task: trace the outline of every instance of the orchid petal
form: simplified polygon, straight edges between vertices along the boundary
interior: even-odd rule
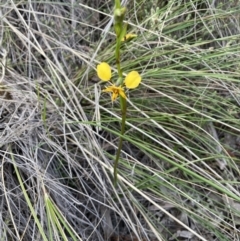
[[[141,81],[141,77],[137,71],[131,71],[126,77],[124,81],[125,84],[128,89],[132,89],[137,88]]]
[[[107,64],[109,63],[103,62],[98,65],[97,66],[97,74],[99,78],[103,81],[108,81],[110,80],[112,76],[111,71],[111,67]]]

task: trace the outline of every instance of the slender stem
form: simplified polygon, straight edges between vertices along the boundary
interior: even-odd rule
[[[125,131],[126,113],[126,99],[125,99],[121,96],[120,95],[121,110],[122,114],[121,129],[121,135],[119,140],[118,147],[114,164],[114,177],[113,184],[116,188],[117,182],[117,176],[118,164],[123,143],[123,136]],[[118,72],[118,76],[122,79],[123,76],[121,68],[120,57],[120,48],[121,42],[119,38],[117,38],[116,45],[115,55],[116,59],[117,68]],[[119,84],[122,85],[122,83]]]
[[[122,70],[121,70],[120,55],[120,47],[121,43],[120,39],[117,39],[115,54],[117,68],[118,72],[118,76],[121,78],[123,78]],[[122,86],[122,83],[121,84]]]
[[[115,8],[120,8],[121,5],[120,0],[115,0]]]
[[[122,115],[121,130],[121,135],[119,141],[118,148],[114,165],[114,181],[113,183],[116,188],[117,182],[117,176],[118,164],[123,143],[123,136],[125,132],[126,115],[126,109],[127,111],[126,99],[120,96],[121,106]]]
[[[120,54],[121,40],[122,38],[125,34],[127,27],[127,25],[123,25],[123,21],[126,10],[125,8],[121,8],[120,1],[121,0],[115,0],[115,7],[114,18],[115,22],[114,27],[116,35],[116,45],[115,54],[116,62],[118,73],[118,75],[121,80],[120,86],[123,86],[123,75],[121,67],[121,58]],[[116,188],[117,182],[117,176],[118,164],[122,148],[123,142],[123,138],[125,131],[126,114],[127,108],[127,104],[126,99],[121,96],[120,95],[121,110],[122,114],[121,127],[121,135],[119,141],[118,148],[115,161],[114,164],[114,177],[113,184]]]

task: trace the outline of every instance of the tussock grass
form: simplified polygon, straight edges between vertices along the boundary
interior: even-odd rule
[[[239,234],[239,122],[239,33],[239,1],[155,1],[124,1],[128,8],[129,30],[139,35],[137,39],[122,46],[123,55],[122,64],[125,73],[135,69],[142,75],[143,81],[140,88],[129,92],[126,135],[119,165],[119,183],[116,189],[112,186],[112,172],[120,130],[119,126],[121,115],[116,104],[111,102],[108,95],[100,92],[103,84],[96,78],[95,65],[103,60],[114,66],[114,36],[111,26],[112,2],[100,1],[63,1],[7,1],[0,6],[1,81],[0,85],[1,185],[0,239],[5,240],[116,240],[221,240],[239,240]]]

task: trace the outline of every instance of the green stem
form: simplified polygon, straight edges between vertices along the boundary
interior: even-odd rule
[[[116,35],[116,43],[115,56],[119,79],[122,80],[118,84],[123,87],[123,75],[121,67],[121,58],[120,54],[121,40],[125,35],[127,27],[127,25],[123,23],[124,16],[126,11],[126,8],[122,8],[120,4],[120,0],[115,0],[114,21],[115,21],[114,26],[115,31]],[[117,176],[118,164],[122,148],[123,142],[123,138],[125,131],[126,114],[127,108],[126,99],[121,96],[120,95],[121,110],[122,114],[121,129],[121,135],[119,141],[118,148],[115,161],[114,164],[114,179],[113,184],[116,188],[117,182]]]
[[[120,39],[117,39],[115,54],[117,68],[118,72],[118,76],[122,79],[123,78],[122,69],[121,71],[120,56],[120,47],[121,43]],[[121,83],[120,83],[121,85],[123,84]]]
[[[117,184],[117,183],[118,161],[119,163],[120,154],[122,149],[123,141],[123,137],[125,130],[126,112],[126,100],[122,97],[120,95],[121,110],[122,114],[121,129],[121,135],[119,140],[118,147],[114,164],[114,177],[113,184],[115,188]],[[121,68],[120,57],[120,51],[121,41],[120,36],[117,36],[116,43],[115,55],[117,68],[118,72],[118,76],[121,78],[121,82],[120,85],[122,85],[123,80],[123,76]]]
[[[115,161],[114,164],[114,181],[113,183],[116,188],[117,182],[117,176],[118,164],[123,143],[123,138],[125,131],[126,115],[127,107],[126,103],[126,99],[120,96],[121,108],[122,114],[121,131],[121,135],[119,141],[118,148]]]
[[[115,8],[120,8],[121,6],[120,0],[115,0]]]

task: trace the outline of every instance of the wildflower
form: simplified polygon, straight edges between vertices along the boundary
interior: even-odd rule
[[[124,81],[125,86],[129,89],[133,89],[138,87],[141,81],[141,77],[137,71],[130,71],[132,72],[128,73]],[[111,72],[111,67],[105,62],[101,62],[97,67],[97,74],[100,79],[104,81],[110,81],[112,75]],[[108,92],[112,93],[111,100],[112,98],[112,101],[116,100],[119,95],[124,98],[126,99],[126,96],[125,91],[122,85],[120,86],[116,86],[115,84],[111,84],[111,85],[107,87],[102,91],[104,92]]]
[[[112,92],[112,96],[111,97],[112,101],[116,100],[116,99],[119,95],[126,99],[126,96],[123,88],[119,86],[112,85],[108,87],[103,90],[103,92]]]
[[[138,87],[141,81],[141,77],[137,71],[131,71],[126,77],[124,81],[125,84],[128,89],[133,89]]]
[[[123,42],[128,42],[137,37],[137,36],[138,35],[129,33],[125,35],[121,40]]]
[[[100,63],[97,67],[97,73],[99,78],[104,81],[108,81],[110,80],[112,75],[111,74],[111,69],[109,65],[105,62]]]

